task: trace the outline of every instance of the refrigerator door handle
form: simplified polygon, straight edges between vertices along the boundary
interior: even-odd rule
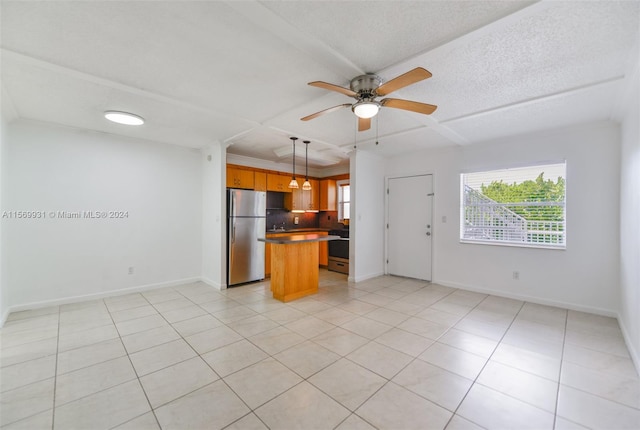
[[[233,191],[231,191],[230,207],[229,210],[230,217],[235,217],[236,215],[236,209],[235,211],[236,205],[236,193]]]
[[[236,221],[234,217],[232,220],[232,226],[231,243],[235,243],[236,231]]]

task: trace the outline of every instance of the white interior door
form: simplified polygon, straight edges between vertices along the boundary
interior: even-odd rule
[[[395,275],[431,281],[432,272],[432,229],[433,181],[432,175],[417,176],[396,178],[389,178],[388,183],[387,210],[388,217],[387,236],[387,273]]]

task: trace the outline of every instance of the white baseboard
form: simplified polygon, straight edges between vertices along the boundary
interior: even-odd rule
[[[433,280],[432,283],[448,287],[456,288],[469,291],[493,295],[512,299],[525,301],[538,304],[563,308],[578,311],[616,318],[618,317],[617,311],[589,306],[581,305],[573,303],[546,299],[538,297],[519,294],[514,294],[499,290],[494,290],[474,285],[463,284],[444,280]]]
[[[364,281],[366,280],[375,278],[383,275],[385,274],[381,272],[379,273],[370,274],[353,277],[349,276],[348,279],[349,282],[355,282],[355,283]]]
[[[99,299],[109,297],[161,288],[166,287],[171,287],[201,281],[201,277],[194,277],[176,280],[130,287],[102,292],[76,296],[72,296],[56,299],[42,301],[10,306],[2,320],[3,326],[9,313],[40,308],[51,306],[61,305]]]
[[[11,311],[9,307],[8,309],[4,310],[6,311],[1,315],[0,322],[0,327],[1,329],[4,325]]]
[[[204,283],[220,291],[227,289],[227,285],[218,283],[210,279],[205,277],[201,277],[200,280]]]
[[[625,341],[626,345],[636,369],[636,371],[640,376],[640,356],[639,351],[636,350],[635,346],[630,337],[624,321],[618,313],[617,319]]]

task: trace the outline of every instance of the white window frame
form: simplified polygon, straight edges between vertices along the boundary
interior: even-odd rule
[[[460,242],[467,244],[478,244],[556,249],[565,250],[567,242],[566,235],[567,230],[566,225],[567,216],[566,209],[567,192],[566,181],[566,161],[557,161],[465,172],[460,174]],[[504,175],[503,181],[507,184],[520,181],[520,175],[526,175],[528,171],[538,169],[542,172],[545,168],[549,170],[553,166],[559,168],[564,167],[564,179],[565,183],[564,202],[540,202],[498,203],[483,195],[478,188],[478,181],[484,176],[488,177]],[[526,207],[563,207],[563,221],[546,220],[542,221],[526,219],[510,209],[516,210]],[[551,180],[555,182],[558,178],[545,175],[544,180]],[[471,181],[472,186],[467,186],[467,181]]]
[[[338,221],[341,222],[345,221],[344,214],[344,203],[349,203],[350,207],[351,199],[348,201],[343,201],[343,195],[341,187],[345,186],[349,186],[350,194],[351,196],[350,181],[348,180],[337,180],[336,183],[336,187],[338,207]],[[347,220],[350,218],[346,218]]]

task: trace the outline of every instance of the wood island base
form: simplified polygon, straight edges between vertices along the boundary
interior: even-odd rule
[[[257,239],[271,245],[271,290],[275,299],[286,302],[301,298],[318,292],[319,272],[319,243],[327,241],[340,239],[340,236],[322,234],[295,234],[284,237],[262,238]]]
[[[275,299],[286,302],[301,298],[318,292],[319,272],[318,264],[319,242],[305,242],[301,243],[271,243],[272,256],[271,261],[271,290]]]

